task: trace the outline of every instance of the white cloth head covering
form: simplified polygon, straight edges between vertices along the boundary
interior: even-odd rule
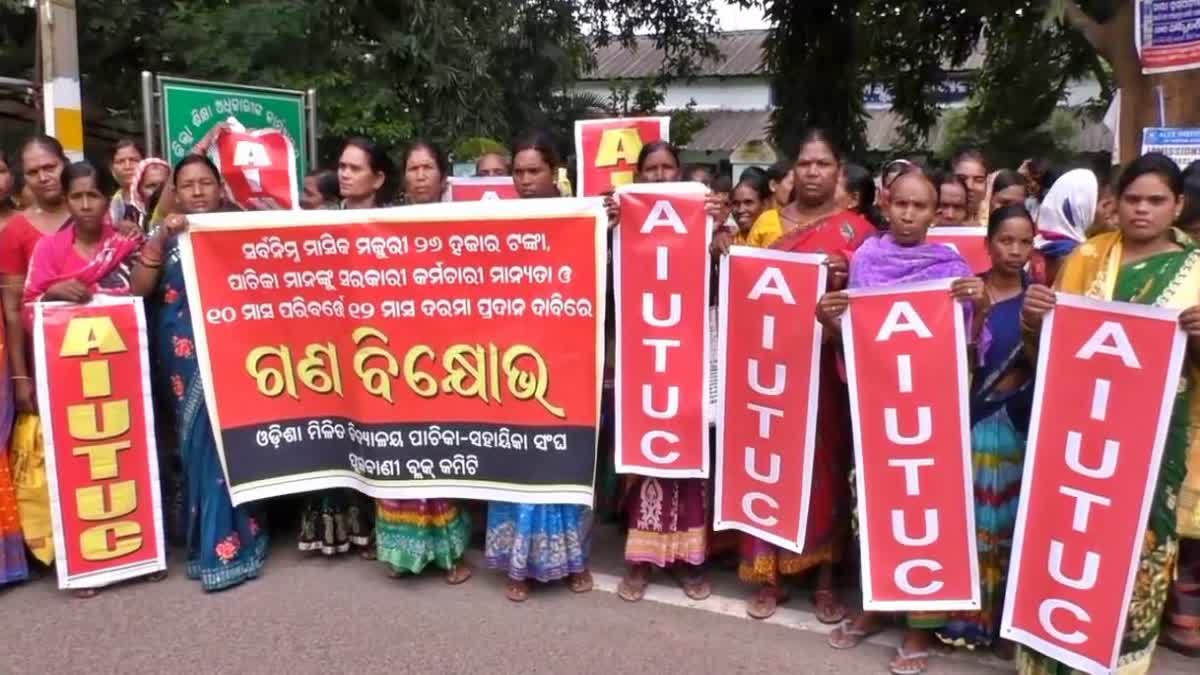
[[[1050,242],[1068,240],[1079,243],[1086,239],[1086,232],[1094,222],[1099,194],[1099,186],[1095,173],[1086,169],[1075,169],[1064,174],[1051,186],[1037,212],[1038,247]]]

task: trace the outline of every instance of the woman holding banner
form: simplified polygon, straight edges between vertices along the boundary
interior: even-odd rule
[[[472,570],[463,557],[470,539],[471,525],[468,515],[455,501],[448,499],[412,499],[404,500],[378,499],[376,503],[375,522],[378,560],[385,563],[393,576],[420,574],[431,563],[445,572],[445,582],[454,585],[461,584],[472,577]],[[436,145],[418,140],[409,144],[402,158],[404,173],[404,204],[434,203],[441,200],[450,166],[445,155]]]
[[[618,588],[619,597],[627,601],[636,602],[643,599],[653,567],[670,570],[688,597],[694,600],[703,600],[712,594],[703,570],[708,546],[709,509],[708,480],[700,478],[674,479],[629,475],[625,477],[628,497],[625,501],[625,512],[628,529],[625,550],[625,559],[629,567]],[[644,145],[637,159],[636,183],[663,183],[680,181],[681,167],[678,150],[667,142],[660,140]],[[610,215],[619,215],[615,202],[609,201]]]
[[[50,136],[34,136],[23,145],[21,155],[25,184],[33,200],[26,210],[7,219],[0,245],[0,273],[3,277],[3,302],[5,314],[6,340],[16,414],[11,436],[12,476],[19,506],[21,525],[26,544],[37,560],[49,566],[54,560],[54,550],[41,428],[33,377],[31,333],[32,313],[23,311],[23,291],[33,251],[40,240],[59,231],[70,216],[62,186],[62,174],[69,162],[59,142]]]
[[[1189,237],[1172,227],[1182,207],[1183,180],[1178,166],[1163,154],[1153,153],[1139,157],[1124,170],[1117,185],[1119,231],[1098,235],[1080,244],[1062,265],[1054,290],[1040,285],[1029,286],[1021,315],[1027,348],[1034,352],[1044,315],[1055,307],[1055,291],[1103,300],[1127,302],[1181,309],[1180,324],[1188,336],[1190,357],[1180,381],[1149,516],[1120,652],[1121,673],[1147,673],[1159,634],[1164,605],[1174,572],[1179,543],[1178,506],[1195,499],[1196,477],[1187,475],[1189,490],[1183,490],[1189,455],[1197,454],[1195,429],[1200,422],[1200,396],[1195,392],[1200,376],[1195,360],[1200,341],[1200,251]],[[1024,675],[1066,673],[1067,667],[1046,656],[1021,646],[1017,659],[1018,671]]]
[[[530,579],[545,583],[565,579],[570,590],[576,593],[590,592],[594,585],[588,565],[591,510],[582,506],[561,504],[545,505],[489,501],[485,549],[485,556],[488,568],[504,570],[509,578],[505,594],[513,603],[528,600]],[[561,161],[551,137],[543,131],[534,131],[520,137],[513,147],[513,181],[520,198],[552,198],[561,195],[555,179]]]
[[[989,301],[982,279],[972,275],[967,264],[952,248],[925,242],[926,234],[937,218],[938,190],[932,179],[919,169],[912,168],[896,178],[890,186],[887,213],[890,228],[888,232],[867,240],[856,252],[849,266],[849,288],[873,288],[913,282],[953,278],[952,294],[965,305],[969,343],[974,344],[983,331],[983,322]],[[946,620],[943,615],[912,612],[906,615],[908,631],[896,657],[889,663],[889,670],[896,675],[917,675],[927,669],[932,629],[942,626]],[[829,639],[830,645],[836,649],[853,649],[867,638],[883,629],[884,616],[875,612],[864,612],[852,620],[845,621],[834,630]],[[840,319],[848,307],[849,297],[844,291],[825,293],[818,305],[818,317],[831,335],[840,335]]]
[[[173,172],[175,203],[182,213],[169,214],[144,246],[132,272],[132,293],[159,299],[156,340],[158,362],[171,384],[177,441],[183,463],[187,542],[187,577],[200,580],[204,591],[216,591],[231,587],[258,576],[267,557],[268,541],[264,518],[253,505],[233,507],[224,478],[201,381],[186,290],[176,235],[187,227],[186,215],[224,211],[220,171],[204,155],[192,154],[179,161]]]
[[[126,235],[118,232],[108,219],[109,198],[101,185],[101,174],[86,161],[69,165],[62,173],[62,185],[70,216],[67,224],[56,233],[43,237],[36,245],[30,262],[23,297],[26,306],[43,301],[56,302],[87,303],[96,295],[130,295],[130,264],[142,245],[143,237],[136,231]],[[74,591],[75,597],[86,598],[95,596],[99,590],[95,588],[85,588]],[[155,581],[165,578],[166,572],[159,572],[150,577]]]
[[[994,210],[989,218],[987,239],[992,268],[982,276],[990,307],[986,320],[989,341],[973,377],[971,392],[971,442],[973,462],[976,538],[980,566],[982,610],[974,612],[954,612],[937,632],[938,638],[952,645],[993,647],[999,657],[1012,660],[1012,644],[998,638],[1022,477],[1025,449],[1033,399],[1034,366],[1027,358],[1021,342],[1020,312],[1029,280],[1024,270],[1032,254],[1035,231],[1030,215],[1021,203]]]
[[[783,587],[783,578],[819,570],[814,599],[818,620],[829,625],[844,620],[846,611],[834,592],[834,564],[839,560],[849,528],[849,494],[846,477],[850,467],[850,443],[846,386],[838,374],[838,352],[831,342],[822,351],[821,383],[813,467],[814,473],[804,554],[790,552],[749,535],[741,535],[740,580],[760,586],[747,603],[747,614],[756,619],[768,619],[789,596]],[[813,128],[805,133],[792,172],[792,202],[777,212],[765,212],[756,222],[750,236],[751,243],[789,252],[828,254],[829,290],[838,290],[845,287],[848,262],[855,251],[877,230],[870,222],[838,201],[838,186],[843,174],[843,155],[825,131]],[[774,229],[775,225],[787,225],[786,232]]]
[[[5,351],[4,333],[0,331],[0,586],[24,580],[29,576],[16,494],[13,485],[8,455],[9,435],[12,429],[14,410],[8,355]],[[14,181],[11,164],[6,153],[0,150],[0,237],[3,237],[4,227],[15,209],[12,200]]]
[[[360,547],[362,558],[372,560],[377,556],[374,535],[375,503],[355,490],[342,488],[317,491],[306,496],[301,515],[298,547],[301,551],[318,552],[328,557],[346,553],[354,546]],[[366,138],[356,137],[347,140],[339,158],[336,178],[341,199],[337,209],[363,209],[389,206],[393,194],[392,183],[393,163],[382,148]]]

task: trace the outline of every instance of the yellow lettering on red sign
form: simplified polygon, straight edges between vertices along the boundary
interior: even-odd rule
[[[132,447],[131,441],[111,441],[74,447],[71,452],[74,457],[87,457],[90,484],[77,487],[74,492],[76,517],[84,522],[113,521],[135,512],[138,507],[138,491],[135,479],[103,483],[97,482],[119,478],[119,453]],[[77,441],[107,441],[128,433],[132,427],[130,403],[128,398],[69,405],[67,409],[68,434]],[[88,357],[95,350],[101,355],[127,352],[127,347],[111,318],[106,316],[72,318],[66,326],[59,357]],[[105,561],[129,555],[143,546],[142,528],[137,521],[122,520],[95,525],[79,534],[80,555],[87,561]],[[111,367],[107,360],[97,359],[78,363],[82,395],[88,399],[103,399],[113,396]]]
[[[101,561],[115,559],[132,553],[140,549],[143,541],[141,528],[138,523],[130,521],[122,521],[116,523],[94,526],[84,531],[80,536],[81,552],[84,559],[91,561]],[[109,535],[111,531],[113,546],[109,547]]]
[[[64,339],[59,355],[65,357],[77,357],[86,356],[91,350],[96,349],[102,354],[123,353],[127,348],[110,317],[100,316],[98,317],[82,317],[71,319],[66,329]]]

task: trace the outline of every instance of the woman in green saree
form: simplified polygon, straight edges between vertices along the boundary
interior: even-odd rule
[[[1173,578],[1178,550],[1176,506],[1186,471],[1190,440],[1200,420],[1200,369],[1200,251],[1188,236],[1172,227],[1182,207],[1182,174],[1173,161],[1156,152],[1136,159],[1123,173],[1118,184],[1119,230],[1094,237],[1079,246],[1065,262],[1057,278],[1055,291],[1094,298],[1181,309],[1180,324],[1189,337],[1189,357],[1181,377],[1142,550],[1135,585],[1131,595],[1117,673],[1124,675],[1147,674],[1160,631],[1162,614],[1168,588]],[[1036,284],[1028,289],[1021,317],[1027,348],[1034,348],[1044,315],[1055,306],[1054,290]],[[1069,667],[1022,646],[1017,657],[1018,672],[1024,675],[1058,675],[1072,672]]]

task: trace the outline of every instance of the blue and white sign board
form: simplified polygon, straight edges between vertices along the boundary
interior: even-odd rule
[[[1171,158],[1182,168],[1194,161],[1200,160],[1200,128],[1144,128],[1143,133],[1142,154],[1153,152],[1160,152]]]

